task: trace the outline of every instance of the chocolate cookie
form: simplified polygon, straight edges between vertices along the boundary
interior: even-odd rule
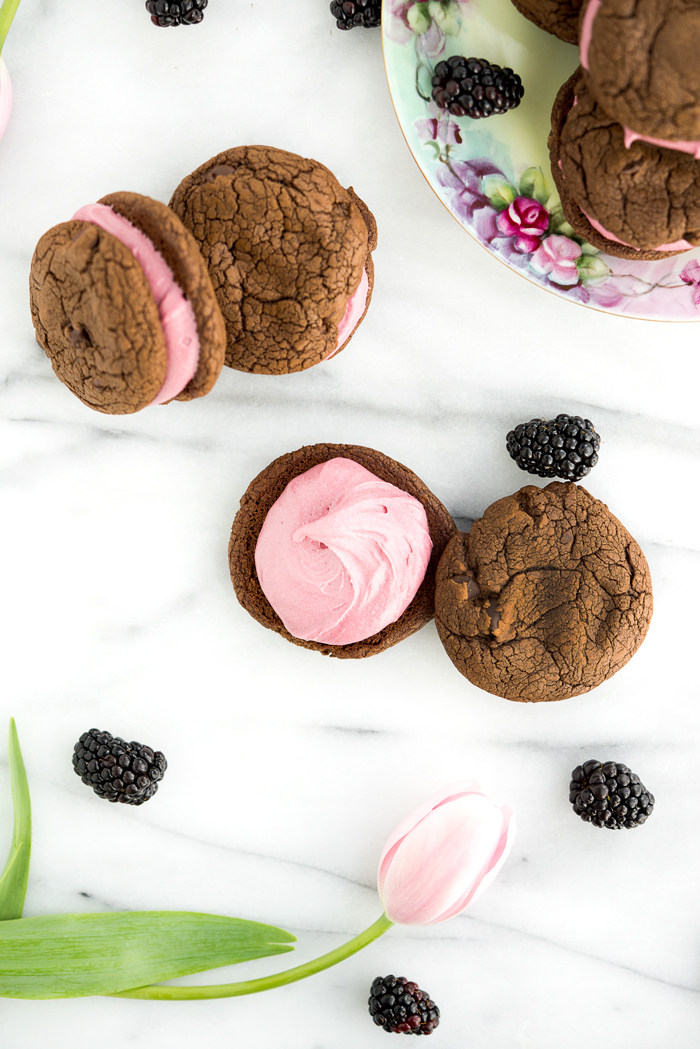
[[[661,139],[700,140],[700,6],[696,0],[602,0],[589,0],[584,9],[581,22],[581,60],[590,89],[603,109],[617,122],[641,134]]]
[[[371,298],[374,276],[371,254],[377,244],[375,219],[352,189],[345,190],[329,170],[317,162],[274,148],[254,146],[230,149],[207,161],[177,187],[170,205],[195,237],[207,262],[228,332],[227,365],[243,371],[278,375],[305,370],[343,349],[364,317]]]
[[[30,278],[30,305],[38,343],[46,352],[59,379],[90,408],[109,414],[133,413],[152,403],[194,399],[209,392],[224,365],[225,328],[204,261],[192,236],[170,209],[156,200],[124,191],[103,198],[99,203],[80,210],[75,218],[51,229],[39,240],[32,262]]]
[[[517,10],[537,26],[564,41],[573,44],[577,44],[579,37],[578,31],[580,11],[583,0],[511,0]]]
[[[276,459],[253,480],[241,500],[241,506],[234,520],[229,547],[229,566],[234,589],[240,603],[262,625],[280,634],[294,644],[340,658],[362,658],[381,652],[419,630],[433,618],[435,597],[435,572],[438,561],[449,540],[456,532],[456,527],[446,509],[426,486],[411,470],[378,451],[360,446],[339,444],[318,444],[304,447]],[[433,549],[424,579],[411,603],[396,621],[365,640],[345,645],[333,645],[299,639],[289,633],[263,593],[256,570],[255,553],[258,537],[268,512],[292,479],[336,457],[353,460],[382,480],[394,485],[420,501],[425,510]]]
[[[636,260],[664,258],[700,244],[700,164],[687,154],[635,141],[626,146],[624,129],[606,114],[589,92],[580,69],[560,89],[553,108],[549,146],[553,178],[558,189],[565,217],[576,232],[590,243],[611,255]]]
[[[645,637],[652,614],[652,590],[648,566],[639,546],[604,504],[573,483],[552,482],[544,490],[530,485],[490,506],[467,534],[458,534],[449,542],[438,567],[436,582],[436,625],[443,644],[455,667],[478,687],[509,700],[528,702],[560,700],[585,693],[605,681],[628,662]]]

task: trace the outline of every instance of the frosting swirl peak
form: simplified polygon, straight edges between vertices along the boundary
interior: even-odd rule
[[[371,636],[399,618],[413,599],[425,575],[432,548],[425,509],[419,500],[380,478],[349,458],[335,457],[294,478],[267,513],[255,550],[256,569],[262,590],[287,630],[298,639],[336,645],[351,644]]]

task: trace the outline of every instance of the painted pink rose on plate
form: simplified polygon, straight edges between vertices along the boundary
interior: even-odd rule
[[[526,253],[533,252],[540,247],[542,238],[546,232],[549,224],[549,214],[546,208],[536,200],[525,196],[520,196],[515,198],[509,206],[498,215],[497,224],[499,230],[506,235],[515,237],[515,246],[517,250]]]
[[[573,285],[579,282],[579,274],[576,260],[582,255],[582,249],[580,245],[567,237],[560,235],[552,235],[544,240],[532,256],[531,262],[534,269],[539,272],[548,275],[551,281],[564,286]]]

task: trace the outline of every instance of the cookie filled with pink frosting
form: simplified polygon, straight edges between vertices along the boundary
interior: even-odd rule
[[[273,147],[255,145],[230,148],[207,161],[180,182],[169,204],[194,236],[206,261],[227,327],[226,365],[239,370],[263,374],[284,374],[298,372],[335,357],[349,342],[363,320],[370,304],[374,283],[373,252],[377,244],[377,227],[373,214],[352,188],[344,188],[333,174],[319,162]]]
[[[624,127],[628,137],[642,138],[649,142],[700,156],[700,4],[694,0],[587,0],[583,8],[580,26],[580,59],[589,89],[609,116]]]
[[[171,210],[162,203],[134,193],[119,192],[79,209],[71,220],[52,228],[41,238],[33,256],[30,277],[30,304],[37,340],[46,353],[59,379],[90,408],[109,414],[130,414],[148,406],[201,397],[212,388],[224,363],[226,331],[208,271],[194,239]]]
[[[282,456],[260,473],[246,490],[232,528],[229,552],[231,577],[238,600],[257,621],[296,644],[342,658],[360,658],[380,652],[420,629],[434,616],[434,578],[438,559],[456,528],[446,508],[411,470],[377,451],[356,445],[316,444]]]
[[[700,244],[700,164],[691,154],[640,140],[630,141],[623,127],[604,110],[589,89],[580,68],[560,89],[552,111],[552,127],[549,143],[553,177],[559,193],[564,214],[574,231],[591,244],[612,255],[629,259],[654,260],[692,249]]]

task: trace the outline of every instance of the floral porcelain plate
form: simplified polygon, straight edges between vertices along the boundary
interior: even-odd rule
[[[551,108],[557,91],[578,65],[578,50],[538,29],[518,12],[509,0],[383,0],[382,27],[385,67],[395,110],[407,143],[425,177],[441,201],[466,230],[501,261],[544,288],[574,302],[617,314],[652,320],[700,321],[700,249],[652,262],[619,259],[602,253],[582,240],[565,221],[550,170],[547,143]],[[484,120],[454,117],[439,109],[429,96],[435,63],[455,54],[481,57],[519,72],[526,91],[519,109]]]

